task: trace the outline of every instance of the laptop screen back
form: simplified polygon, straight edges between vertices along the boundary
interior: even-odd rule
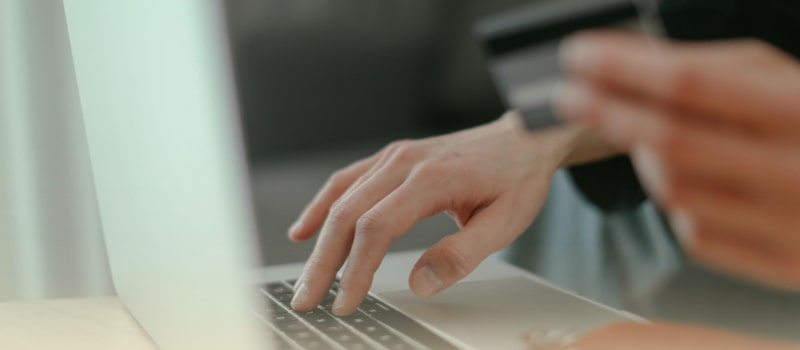
[[[164,349],[264,349],[248,309],[252,304],[243,283],[244,269],[256,263],[253,247],[254,227],[245,170],[237,110],[231,80],[223,8],[217,1],[178,0],[174,1],[138,0],[134,1],[68,0],[64,2],[103,228],[105,234],[114,281],[119,297],[158,345]]]

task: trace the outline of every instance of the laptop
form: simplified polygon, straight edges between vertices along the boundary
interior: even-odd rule
[[[160,349],[364,349],[527,349],[523,334],[532,329],[564,329],[587,330],[615,321],[638,319],[632,315],[586,300],[501,261],[489,259],[467,278],[434,298],[420,299],[410,292],[405,279],[420,251],[389,254],[375,277],[372,292],[353,319],[333,318],[322,305],[315,316],[294,313],[282,303],[292,291],[292,281],[301,271],[302,263],[262,267],[256,248],[256,231],[234,81],[223,2],[211,0],[152,1],[64,0],[99,208],[114,282],[119,298]],[[293,331],[279,322],[289,317],[292,325],[310,326],[319,319],[354,333],[352,344],[318,329]],[[372,337],[369,326],[381,331]]]

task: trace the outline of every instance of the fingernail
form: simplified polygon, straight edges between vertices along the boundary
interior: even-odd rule
[[[557,93],[556,103],[559,113],[556,114],[564,121],[573,121],[582,119],[591,111],[594,98],[594,94],[592,90],[583,84],[573,83],[568,82],[561,85]]]
[[[414,292],[422,297],[429,297],[434,295],[439,292],[443,285],[442,281],[436,274],[430,266],[426,265],[417,272],[414,279]]]
[[[332,305],[332,311],[335,315],[339,316],[343,316],[347,313],[346,306],[346,291],[342,288],[337,289],[337,294]]]
[[[298,286],[295,287],[295,294],[291,302],[292,308],[296,309],[302,306],[302,304],[305,304],[308,298],[309,292],[308,288],[305,282],[301,282]]]
[[[600,53],[597,49],[597,45],[590,39],[580,35],[568,38],[563,41],[560,47],[560,58],[562,66],[567,70],[581,72],[589,72],[594,70],[600,62]]]
[[[688,248],[693,247],[695,241],[694,236],[694,226],[691,218],[685,210],[677,209],[668,217],[673,231],[683,247]]]
[[[664,200],[666,192],[665,176],[663,172],[663,168],[656,154],[649,148],[645,146],[638,146],[633,149],[632,154],[635,166],[640,176],[643,185],[656,200]]]

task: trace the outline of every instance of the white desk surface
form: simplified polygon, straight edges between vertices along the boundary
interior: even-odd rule
[[[22,302],[0,303],[0,349],[29,350],[76,349],[87,350],[158,350],[117,298],[99,299],[54,300]]]

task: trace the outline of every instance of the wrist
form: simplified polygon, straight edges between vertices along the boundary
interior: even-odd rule
[[[544,162],[554,171],[559,168],[602,159],[621,153],[620,151],[602,141],[580,126],[567,125],[535,131],[531,131],[526,128],[522,119],[518,112],[510,111],[500,120],[508,125],[513,131],[514,136],[520,140],[521,152],[537,157],[531,161]]]
[[[564,159],[561,166],[569,166],[596,161],[625,153],[625,150],[616,147],[606,142],[581,126],[567,126],[575,131],[575,136],[570,146],[570,153]]]

